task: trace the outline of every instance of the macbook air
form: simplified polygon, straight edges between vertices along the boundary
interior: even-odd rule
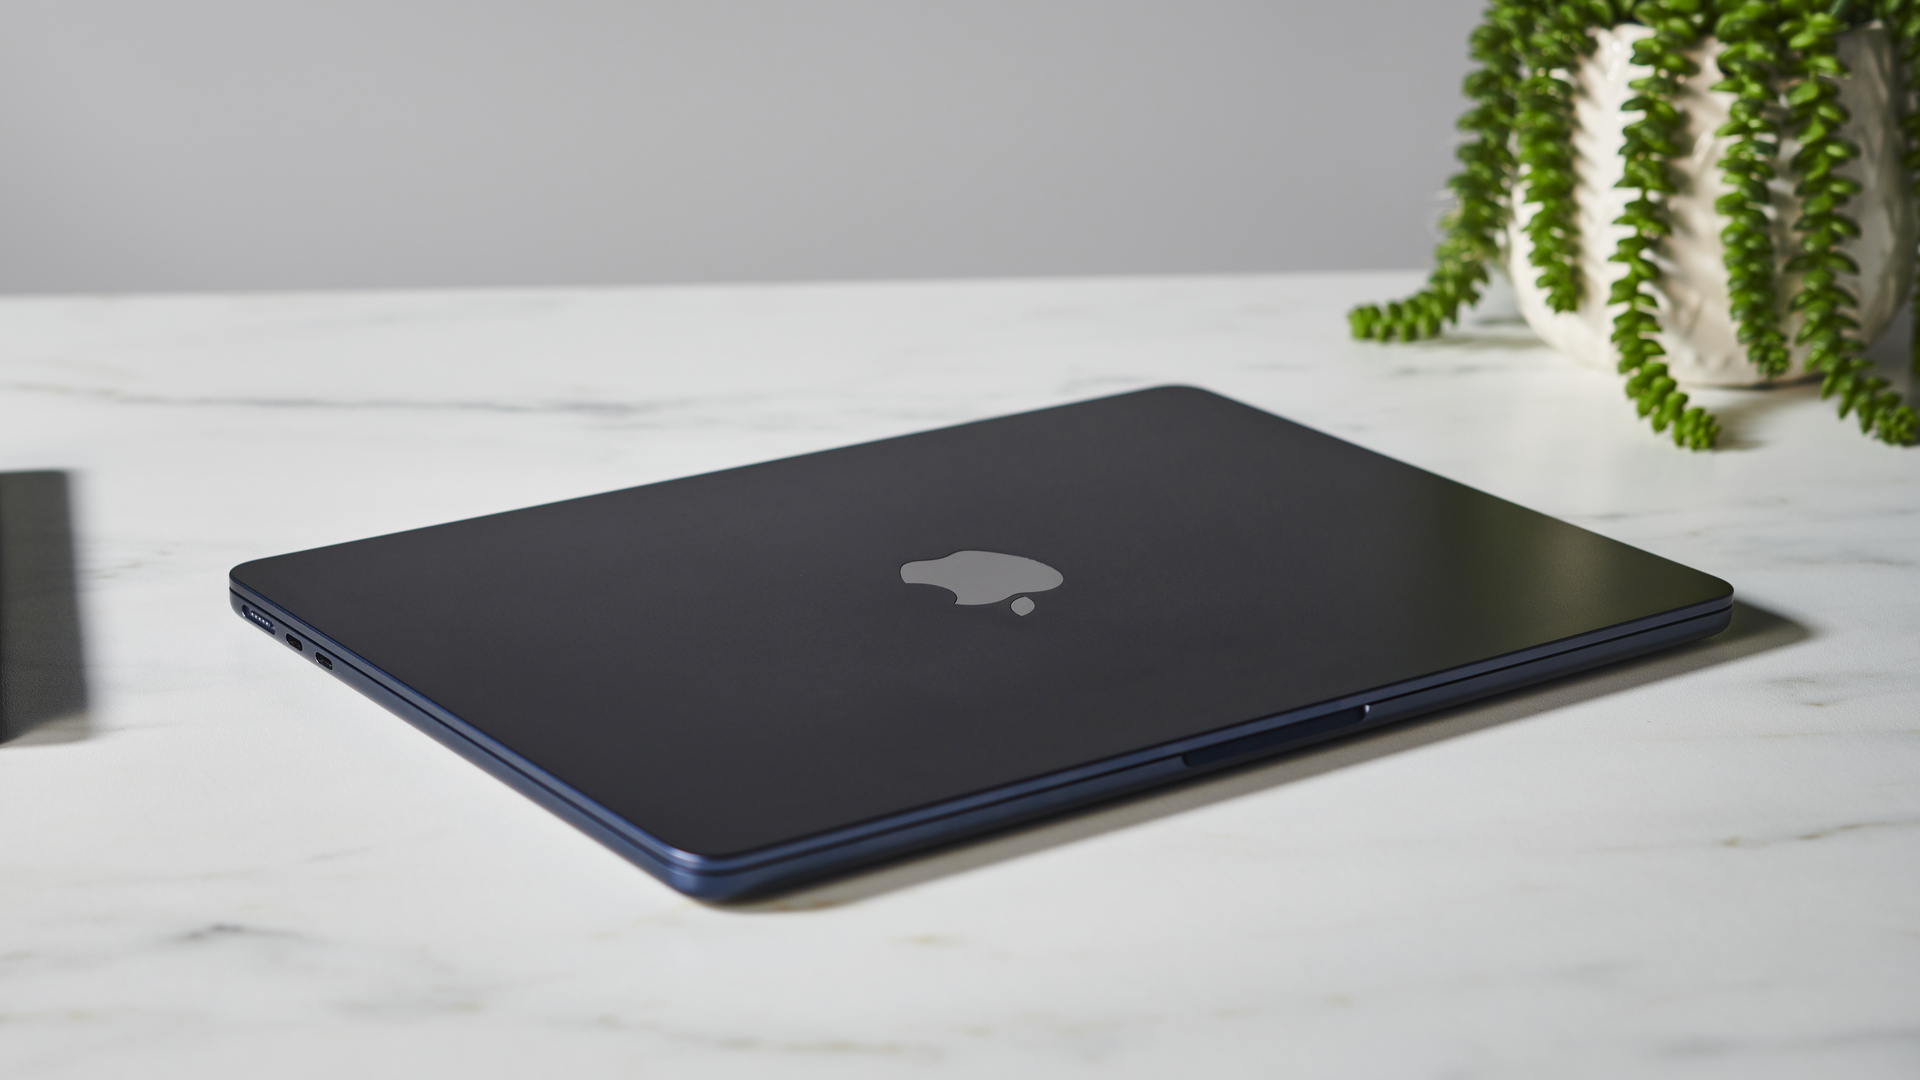
[[[1724,581],[1207,391],[1167,386],[246,562],[230,572],[233,610],[323,676],[347,684],[678,890],[711,900],[742,899],[1119,795],[1164,785],[1716,633],[1729,624],[1732,588]]]

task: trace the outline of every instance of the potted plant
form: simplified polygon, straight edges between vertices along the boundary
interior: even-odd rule
[[[1680,389],[1680,381],[1748,385],[1808,375],[1874,438],[1903,447],[1920,439],[1920,421],[1861,353],[1911,291],[1920,216],[1915,207],[1920,117],[1905,106],[1920,53],[1920,0],[1492,0],[1470,43],[1478,68],[1464,82],[1473,104],[1458,125],[1468,136],[1456,153],[1465,168],[1448,183],[1456,195],[1426,288],[1405,300],[1350,311],[1354,336],[1384,342],[1432,338],[1477,299],[1493,267],[1504,263],[1529,323],[1562,351],[1616,365],[1640,414],[1682,447],[1712,448],[1719,424]]]

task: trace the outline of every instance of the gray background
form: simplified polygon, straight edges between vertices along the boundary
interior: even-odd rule
[[[1318,4],[1183,0],[176,0],[0,0],[0,290],[18,292],[552,284],[1341,269],[1423,266],[1434,235],[1478,0],[1387,0]]]

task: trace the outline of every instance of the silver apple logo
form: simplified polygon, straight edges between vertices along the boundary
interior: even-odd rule
[[[906,583],[933,585],[953,591],[957,605],[988,605],[1018,595],[1011,607],[1014,613],[1024,616],[1035,610],[1035,603],[1025,594],[1048,591],[1064,583],[1064,576],[1052,567],[1032,559],[990,551],[961,550],[939,559],[909,562],[900,567],[901,580]]]

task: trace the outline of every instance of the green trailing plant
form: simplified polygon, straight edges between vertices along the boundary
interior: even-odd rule
[[[1532,0],[1492,0],[1483,20],[1470,37],[1470,53],[1481,66],[1467,76],[1462,89],[1474,104],[1456,125],[1467,137],[1455,151],[1463,169],[1448,181],[1457,203],[1442,222],[1443,239],[1435,251],[1433,269],[1426,288],[1405,300],[1353,309],[1348,318],[1354,337],[1384,341],[1411,341],[1438,336],[1444,323],[1456,322],[1459,308],[1479,300],[1478,286],[1488,281],[1488,265],[1499,256],[1499,233],[1506,223],[1515,158],[1511,148],[1519,88],[1524,72],[1525,44],[1534,26]]]
[[[1545,290],[1549,307],[1556,312],[1574,311],[1579,303],[1582,284],[1576,269],[1580,248],[1575,187],[1573,139],[1573,86],[1566,76],[1593,49],[1593,40],[1586,32],[1586,19],[1579,7],[1568,5],[1543,9],[1527,42],[1527,76],[1520,81],[1516,133],[1520,162],[1525,168],[1526,201],[1539,207],[1523,229],[1531,242],[1530,264],[1541,272],[1537,283]]]
[[[1801,143],[1791,162],[1803,214],[1792,226],[1801,236],[1802,251],[1791,258],[1786,269],[1803,273],[1803,282],[1791,305],[1804,319],[1794,342],[1808,346],[1808,369],[1822,374],[1821,397],[1838,397],[1840,416],[1856,413],[1862,430],[1892,444],[1912,445],[1916,437],[1916,417],[1862,354],[1863,346],[1854,332],[1860,324],[1846,312],[1858,305],[1854,297],[1839,286],[1839,275],[1859,272],[1852,260],[1836,249],[1845,239],[1861,235],[1859,225],[1839,212],[1861,185],[1832,171],[1861,152],[1841,135],[1849,116],[1838,100],[1837,78],[1848,74],[1834,50],[1834,38],[1848,27],[1840,16],[1849,5],[1840,2],[1830,13],[1808,0],[1785,0],[1781,5],[1790,16],[1780,24],[1788,49],[1783,68],[1788,77],[1786,93],[1790,131]]]
[[[1724,181],[1731,190],[1716,201],[1716,209],[1728,222],[1721,235],[1728,278],[1731,314],[1738,325],[1738,341],[1746,347],[1748,358],[1769,379],[1786,373],[1791,357],[1780,323],[1774,273],[1777,257],[1767,210],[1772,202],[1768,184],[1776,175],[1780,127],[1774,116],[1779,91],[1774,72],[1785,58],[1778,25],[1783,15],[1777,5],[1750,0],[1722,12],[1713,31],[1725,47],[1716,62],[1723,79],[1712,88],[1735,95],[1728,121],[1715,134],[1735,138],[1723,154],[1720,164]]]
[[[1640,112],[1642,118],[1624,127],[1624,175],[1619,185],[1639,191],[1616,222],[1632,229],[1608,260],[1625,264],[1625,274],[1612,284],[1608,302],[1627,307],[1616,319],[1612,341],[1620,353],[1619,370],[1628,376],[1626,392],[1657,433],[1672,427],[1674,443],[1693,449],[1711,449],[1718,436],[1718,422],[1701,407],[1688,408],[1689,396],[1679,390],[1665,363],[1655,359],[1666,351],[1653,336],[1659,329],[1654,295],[1645,288],[1662,276],[1651,255],[1671,230],[1663,198],[1679,190],[1671,160],[1679,155],[1686,120],[1672,103],[1681,79],[1698,73],[1698,67],[1684,53],[1696,44],[1707,16],[1700,0],[1649,0],[1636,8],[1636,15],[1656,32],[1634,43],[1634,62],[1653,72],[1628,84],[1635,92],[1622,109]]]
[[[1883,5],[1879,14],[1892,25],[1904,86],[1911,88],[1920,84],[1920,29],[1920,4],[1903,1]],[[1911,191],[1920,204],[1920,109],[1910,109],[1901,122],[1908,149],[1904,159],[1905,168],[1914,179]],[[1917,302],[1912,334],[1910,370],[1913,375],[1920,376],[1920,302]]]
[[[1493,0],[1470,42],[1477,67],[1463,87],[1475,104],[1459,122],[1467,137],[1457,152],[1464,169],[1449,182],[1458,204],[1447,216],[1427,287],[1406,300],[1354,308],[1348,316],[1355,337],[1386,342],[1435,338],[1480,296],[1517,199],[1536,207],[1525,226],[1537,282],[1553,311],[1574,311],[1582,294],[1571,138],[1574,123],[1571,72],[1592,48],[1591,31],[1633,21],[1654,31],[1634,44],[1634,62],[1650,72],[1630,84],[1634,95],[1623,108],[1640,116],[1624,128],[1622,187],[1636,191],[1619,223],[1632,229],[1608,259],[1622,269],[1607,291],[1608,304],[1621,306],[1612,336],[1630,399],[1655,430],[1696,451],[1714,446],[1719,424],[1679,390],[1664,361],[1655,293],[1661,272],[1656,256],[1671,230],[1664,201],[1678,188],[1673,160],[1681,151],[1687,119],[1674,104],[1683,80],[1700,73],[1690,56],[1709,34],[1722,43],[1713,89],[1735,95],[1728,122],[1715,134],[1733,139],[1718,164],[1729,191],[1714,204],[1722,217],[1730,312],[1749,361],[1767,379],[1787,372],[1791,357],[1781,315],[1770,183],[1780,172],[1782,135],[1791,135],[1799,147],[1787,164],[1799,204],[1791,229],[1798,241],[1784,268],[1802,279],[1786,308],[1801,320],[1792,344],[1806,348],[1808,369],[1821,375],[1821,397],[1838,399],[1840,416],[1855,415],[1863,431],[1891,445],[1913,445],[1920,436],[1916,417],[1863,355],[1854,299],[1841,280],[1859,269],[1839,248],[1860,227],[1842,211],[1861,185],[1834,170],[1860,153],[1844,135],[1848,118],[1834,81],[1848,75],[1833,46],[1839,33],[1877,18],[1891,30],[1908,86],[1920,86],[1920,0]],[[1901,122],[1908,138],[1907,168],[1920,174],[1920,113],[1911,109]],[[1914,372],[1920,376],[1919,318],[1912,347]]]

